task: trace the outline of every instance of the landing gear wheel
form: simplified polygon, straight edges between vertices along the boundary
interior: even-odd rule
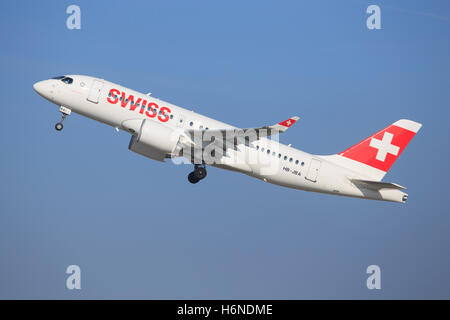
[[[191,172],[188,176],[188,181],[193,184],[195,184],[199,182],[201,180],[199,179],[195,176],[194,172]]]
[[[63,128],[63,122],[65,121],[66,117],[67,116],[71,114],[71,110],[63,106],[61,106],[59,110],[61,112],[62,116],[61,121],[59,122],[55,125],[55,129],[58,131],[61,131]]]
[[[207,173],[205,166],[205,165],[196,164],[194,167],[194,171],[192,172],[188,175],[188,179],[190,183],[195,184],[206,177]]]
[[[206,168],[202,167],[196,167],[193,173],[195,177],[199,180],[201,180],[205,178],[207,174]]]

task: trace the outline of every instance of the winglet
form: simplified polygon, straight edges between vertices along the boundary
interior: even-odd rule
[[[271,128],[283,132],[285,131],[301,118],[297,117],[299,116],[293,116],[291,118],[281,122],[273,126],[271,126]]]

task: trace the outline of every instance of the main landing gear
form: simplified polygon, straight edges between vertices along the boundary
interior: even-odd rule
[[[71,111],[71,110],[65,107],[61,106],[59,110],[62,114],[62,117],[60,122],[58,122],[55,126],[55,128],[57,131],[61,131],[63,128],[63,123],[67,115],[70,115]]]
[[[188,177],[188,181],[193,184],[195,184],[206,177],[207,173],[206,169],[204,165],[194,165],[194,171],[189,174]]]

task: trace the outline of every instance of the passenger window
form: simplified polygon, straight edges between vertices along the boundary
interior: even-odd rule
[[[171,119],[173,119],[173,115],[171,113],[170,118]]]
[[[299,160],[296,160],[295,163],[297,166],[299,164]]]
[[[281,154],[278,154],[278,158],[281,158]]]
[[[270,154],[270,149],[268,149],[267,152],[267,154]]]
[[[284,156],[284,160],[287,160],[287,156]]]
[[[291,158],[290,157],[289,162],[292,162],[293,160],[293,158]]]
[[[189,125],[192,126],[193,126],[193,122],[191,121]]]
[[[262,148],[261,151],[264,152],[264,148]]]
[[[259,150],[259,145],[257,145],[256,148],[256,150]]]

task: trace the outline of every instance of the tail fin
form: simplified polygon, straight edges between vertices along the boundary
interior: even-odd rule
[[[421,127],[421,124],[410,120],[401,119],[382,130],[374,134],[357,144],[334,156],[332,160],[336,160],[340,164],[355,171],[371,177],[376,180],[381,180],[391,167]]]

